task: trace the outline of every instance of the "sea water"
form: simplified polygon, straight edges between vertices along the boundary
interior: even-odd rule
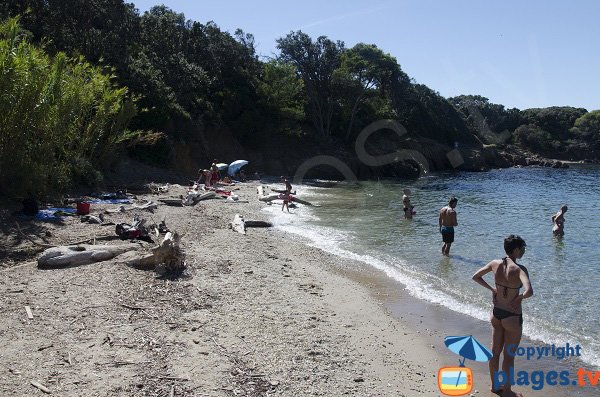
[[[342,183],[326,188],[307,185],[294,186],[301,198],[320,205],[316,207],[300,206],[285,214],[277,204],[267,208],[277,227],[304,237],[309,244],[343,257],[359,260],[385,272],[388,276],[403,284],[408,292],[415,297],[482,320],[489,320],[491,293],[471,280],[473,273],[491,260],[504,257],[503,238],[510,234],[518,234],[526,240],[528,250],[519,262],[528,268],[535,295],[524,302],[524,335],[549,344],[580,344],[584,362],[600,367],[600,320],[598,314],[600,306],[600,167],[576,165],[568,169],[522,168],[495,170],[483,173],[461,173],[438,174],[409,181],[393,181]],[[439,210],[446,205],[451,196],[458,197],[458,223],[449,259],[441,255],[441,238],[438,225]],[[565,216],[565,236],[561,239],[553,237],[551,217],[564,203],[570,207]],[[402,198],[403,188],[409,188],[416,214],[412,220],[404,220]],[[491,273],[486,279],[492,283]]]

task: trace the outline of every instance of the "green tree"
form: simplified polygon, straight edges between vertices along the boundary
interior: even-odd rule
[[[350,117],[346,133],[346,141],[350,137],[356,114],[361,103],[370,95],[375,95],[378,93],[383,97],[391,87],[393,79],[399,77],[409,79],[400,69],[395,58],[390,55],[385,53],[374,45],[360,43],[344,52],[341,57],[341,65],[335,72],[336,79],[339,84],[344,86],[348,94],[343,97],[352,98]]]
[[[295,66],[276,59],[266,62],[263,66],[263,72],[259,84],[258,93],[272,114],[276,114],[278,118],[277,123],[288,128],[304,120],[305,116],[304,108],[306,104],[306,99],[304,95],[304,85],[302,79],[298,77]]]
[[[577,136],[582,140],[592,142],[596,144],[600,143],[600,110],[595,110],[587,113],[576,119],[574,126],[570,131],[572,133]]]
[[[462,95],[448,99],[448,101],[458,110],[463,114],[473,131],[486,143],[504,143],[509,140],[515,129],[522,124],[522,118],[518,109],[505,109],[504,105],[490,103],[487,98],[477,95]]]
[[[323,137],[329,138],[331,136],[332,120],[335,110],[337,97],[334,88],[334,73],[341,63],[341,56],[344,51],[344,43],[339,41],[335,42],[324,36],[320,36],[314,41],[305,33],[297,31],[277,40],[278,47],[281,52],[280,59],[284,62],[293,64],[296,68],[303,81],[307,96],[309,100],[310,115],[316,131]]]
[[[542,130],[546,131],[552,136],[554,140],[562,141],[568,139],[568,132],[573,126],[577,119],[587,113],[587,109],[564,106],[566,107],[561,107],[533,108],[521,111],[521,115],[524,123],[533,124],[539,126]]]

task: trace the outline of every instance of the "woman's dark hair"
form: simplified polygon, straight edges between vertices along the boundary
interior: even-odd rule
[[[506,253],[510,255],[516,248],[521,248],[526,247],[526,243],[524,239],[517,235],[510,235],[504,239],[504,249]]]

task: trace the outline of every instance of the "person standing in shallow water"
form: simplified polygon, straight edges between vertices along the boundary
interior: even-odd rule
[[[565,223],[564,215],[567,211],[568,209],[567,205],[563,205],[560,209],[556,214],[552,216],[553,228],[553,234],[560,237],[564,236],[564,221]]]
[[[457,203],[457,198],[453,197],[449,201],[448,205],[444,207],[440,210],[439,219],[439,224],[440,232],[442,235],[443,244],[442,249],[442,255],[449,256],[450,249],[451,245],[454,241],[454,227],[458,226],[457,219],[457,215],[455,210]]]
[[[292,186],[288,179],[283,176],[281,176],[281,180],[285,185],[285,190],[282,197],[283,197],[282,212],[286,207],[288,214],[289,212],[289,203],[291,199]]]
[[[504,249],[507,255],[504,259],[493,260],[474,274],[472,279],[492,292],[493,304],[493,310],[491,318],[492,332],[492,351],[493,355],[489,362],[489,367],[492,384],[491,392],[504,397],[523,396],[512,391],[510,382],[506,382],[502,385],[495,385],[494,381],[500,377],[496,375],[499,369],[500,355],[503,351],[502,371],[506,374],[515,373],[514,366],[514,351],[521,340],[523,319],[521,301],[532,296],[533,292],[527,268],[517,263],[516,260],[521,258],[525,254],[526,243],[522,238],[516,235],[511,235],[504,239]],[[493,272],[495,287],[490,286],[482,277],[489,272]],[[525,288],[522,294],[519,293],[521,286]]]
[[[403,196],[402,200],[403,202],[403,206],[404,218],[407,219],[412,219],[413,215],[413,210],[414,206],[411,205],[410,197],[409,197],[411,193],[410,189],[404,189],[403,192]]]

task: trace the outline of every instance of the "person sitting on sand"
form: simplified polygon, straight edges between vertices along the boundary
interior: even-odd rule
[[[552,216],[553,228],[553,234],[556,236],[563,236],[564,234],[564,221],[565,223],[564,215],[567,211],[568,209],[567,205],[563,205],[560,209],[556,214]]]
[[[440,210],[439,219],[439,228],[442,235],[443,242],[442,251],[442,255],[449,256],[450,247],[454,240],[454,227],[458,225],[457,220],[457,215],[455,209],[458,200],[453,196],[449,201],[449,205],[444,207]]]
[[[199,184],[206,183],[207,179],[207,176],[209,171],[205,169],[200,169],[198,172],[198,177],[196,183]]]
[[[491,318],[492,332],[492,351],[493,355],[489,362],[489,367],[492,383],[491,392],[506,397],[523,396],[512,391],[510,382],[506,382],[502,385],[494,384],[499,369],[500,355],[504,350],[502,369],[505,374],[516,373],[514,369],[514,354],[509,353],[517,347],[521,340],[523,320],[521,302],[525,299],[531,297],[533,293],[528,271],[525,267],[515,262],[525,254],[526,243],[522,238],[516,235],[511,235],[504,239],[504,249],[507,255],[504,259],[493,260],[476,272],[471,279],[492,292],[493,302],[493,310]],[[495,287],[490,286],[482,277],[489,272],[493,272]],[[525,288],[522,294],[519,293],[521,287]]]
[[[210,185],[214,185],[216,183],[221,179],[220,176],[220,172],[217,165],[217,160],[215,159],[211,165],[210,170],[211,172]]]
[[[411,193],[410,189],[404,189],[403,192],[404,193],[402,198],[403,202],[403,207],[404,215],[405,219],[412,219],[414,206],[412,206],[410,201],[410,197],[409,197]]]

